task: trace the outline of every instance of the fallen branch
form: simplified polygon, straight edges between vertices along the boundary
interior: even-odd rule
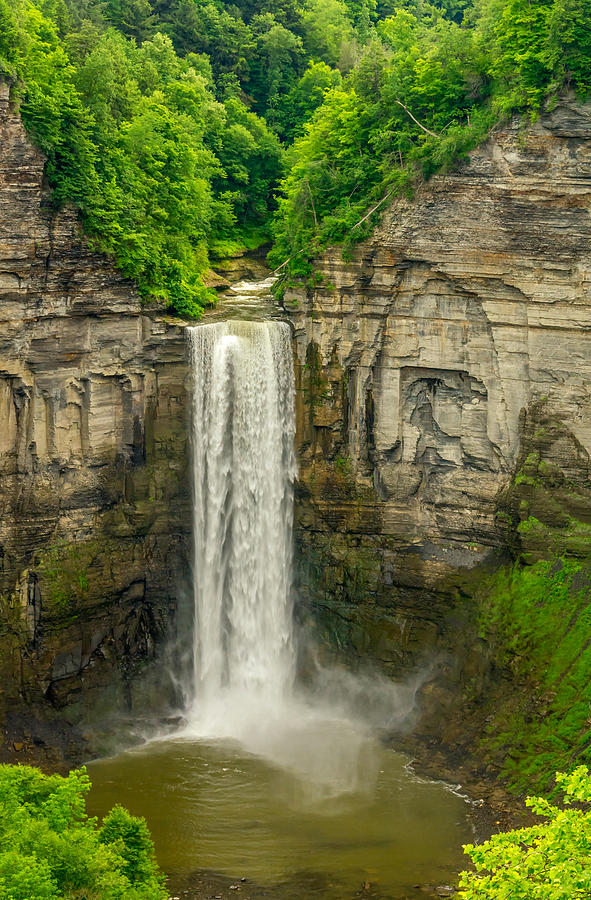
[[[388,199],[392,196],[391,192],[387,192],[384,196],[378,203],[375,207],[374,207],[359,221],[351,228],[356,228],[364,222]]]
[[[407,113],[416,124],[426,133],[436,138],[440,138],[440,135],[430,130],[420,123],[416,118],[410,111],[400,100],[396,99],[395,103],[396,101]]]
[[[290,258],[286,259],[283,263],[273,270],[273,274],[277,274],[280,270],[281,269],[290,262],[293,257],[288,257]]]

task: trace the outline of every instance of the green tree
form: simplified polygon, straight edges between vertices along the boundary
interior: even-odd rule
[[[84,769],[73,771],[66,777],[55,775],[47,776],[37,769],[26,766],[0,765],[0,895],[7,900],[78,900],[83,897],[105,900],[164,900],[167,895],[155,859],[153,846],[145,821],[132,815],[121,807],[115,807],[100,826],[85,813],[85,798],[91,785]]]
[[[353,28],[346,4],[341,0],[308,0],[303,12],[302,21],[304,32],[304,45],[309,55],[316,60],[321,60],[334,67],[340,62],[342,45],[352,40],[353,34]]]
[[[14,76],[15,72],[15,64],[20,46],[21,42],[21,37],[12,13],[10,8],[6,0],[0,0],[0,74]]]
[[[254,38],[249,25],[231,11],[209,0],[175,0],[171,3],[166,0],[157,0],[154,6],[160,21],[160,30],[169,34],[178,53],[183,56],[189,53],[204,53],[208,55],[215,76],[231,72],[236,74],[242,79],[247,79],[249,71],[249,62],[255,50]]]
[[[255,57],[251,64],[249,78],[247,84],[255,101],[255,107],[258,113],[264,116],[272,127],[279,122],[279,110],[283,96],[287,94],[298,78],[304,56],[304,49],[300,37],[276,22],[272,14],[268,13],[253,18],[252,27],[257,40]]]
[[[341,85],[341,75],[338,69],[334,69],[323,62],[311,62],[306,70],[281,103],[279,119],[279,129],[281,136],[289,140],[303,133],[305,123],[309,120],[314,112],[322,103],[326,92]]]
[[[55,203],[70,199],[78,200],[82,209],[85,205],[85,198],[93,196],[98,189],[95,167],[97,149],[92,140],[93,118],[83,104],[74,83],[75,71],[53,24],[32,4],[25,3],[20,7],[21,19],[15,21],[20,32],[19,51],[16,55],[18,72],[26,75],[25,84],[19,84],[23,120],[38,145],[47,155],[47,175],[54,188]]]
[[[542,55],[547,66],[553,73],[558,86],[564,81],[575,88],[580,94],[587,95],[591,89],[591,0],[555,0],[547,20],[548,30],[547,43]]]
[[[224,118],[216,134],[207,139],[209,144],[214,147],[222,168],[216,174],[213,184],[217,199],[226,198],[232,209],[233,218],[240,229],[250,226],[261,226],[266,220],[269,209],[273,202],[273,192],[282,170],[283,155],[279,141],[263,120],[250,111],[235,97],[228,97],[224,104]],[[224,229],[218,227],[215,234],[224,234]],[[229,236],[227,228],[224,235]]]
[[[365,105],[355,90],[342,88],[328,91],[322,104],[306,127],[304,135],[294,143],[291,169],[282,183],[283,197],[280,201],[275,233],[275,245],[271,258],[274,265],[281,265],[291,256],[291,273],[298,276],[308,273],[307,260],[325,244],[343,242],[360,217],[367,198],[381,181],[379,165],[370,143],[371,120],[366,113]]]
[[[493,14],[491,60],[488,70],[497,83],[497,94],[499,103],[505,113],[517,106],[529,106],[538,109],[547,92],[551,73],[546,61],[546,53],[548,20],[552,6],[552,0],[507,0],[500,9],[495,3],[491,8]]]
[[[586,766],[580,766],[570,775],[557,773],[556,782],[564,792],[564,806],[558,806],[541,797],[528,798],[527,805],[537,814],[546,818],[546,822],[514,831],[497,834],[481,845],[468,845],[464,848],[471,858],[476,871],[461,874],[459,896],[465,900],[574,900],[591,896],[591,780]]]
[[[141,42],[155,33],[156,29],[156,18],[153,12],[150,0],[106,0],[105,7],[105,17],[116,26],[125,34]]]

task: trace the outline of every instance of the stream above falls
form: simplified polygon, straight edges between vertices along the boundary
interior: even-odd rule
[[[284,311],[280,309],[271,292],[272,286],[277,279],[271,274],[266,278],[259,281],[250,281],[244,280],[236,283],[219,294],[215,306],[205,311],[202,322],[206,324],[234,319],[239,319],[245,321],[260,321],[285,317]]]

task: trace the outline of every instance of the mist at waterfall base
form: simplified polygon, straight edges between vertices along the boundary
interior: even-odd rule
[[[296,685],[296,654],[291,593],[293,498],[293,483],[296,476],[294,386],[290,328],[285,322],[230,322],[199,326],[190,330],[194,391],[193,432],[195,611],[193,678],[189,686],[186,721],[178,736],[188,739],[237,741],[243,749],[298,776],[303,797],[326,796],[372,788],[378,767],[374,729],[396,727],[412,715],[417,679],[400,687],[378,676],[357,678],[350,672],[318,668],[314,680],[305,687]]]
[[[343,668],[308,664],[305,684],[297,679],[297,641],[293,625],[292,568],[293,483],[297,471],[294,450],[294,391],[290,328],[280,321],[246,322],[234,320],[189,328],[194,379],[193,439],[194,499],[194,623],[190,665],[177,664],[186,701],[180,725],[134,749],[88,765],[93,786],[88,802],[90,814],[101,816],[116,802],[145,817],[154,838],[157,856],[175,892],[188,889],[192,896],[221,896],[221,890],[194,890],[204,871],[247,880],[243,896],[284,900],[348,900],[360,896],[389,898],[425,896],[416,886],[451,881],[462,864],[461,843],[473,838],[464,801],[437,782],[419,779],[406,769],[407,758],[384,747],[378,737],[411,722],[420,675],[399,686],[376,674],[354,674]]]

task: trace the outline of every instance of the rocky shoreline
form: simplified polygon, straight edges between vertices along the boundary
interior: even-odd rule
[[[169,900],[242,900],[322,900],[326,897],[335,898],[330,880],[327,876],[315,873],[308,873],[272,886],[259,885],[245,878],[234,880],[215,873],[198,871],[182,878],[172,876],[168,880]],[[383,893],[377,884],[365,882],[353,893],[339,898],[339,900],[440,900],[445,897],[452,897],[455,891],[452,885],[410,885],[408,889],[395,895]]]

